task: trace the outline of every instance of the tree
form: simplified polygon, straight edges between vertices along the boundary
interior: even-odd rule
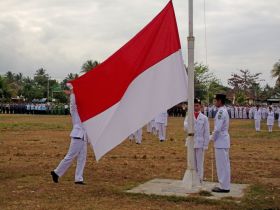
[[[11,93],[9,91],[7,84],[6,78],[0,75],[0,101],[4,101],[6,99],[11,97]]]
[[[279,61],[275,63],[272,70],[271,71],[272,77],[275,78],[276,78],[276,86],[280,86],[280,58]]]
[[[81,73],[86,73],[93,69],[99,65],[99,62],[95,60],[96,61],[88,60],[82,65],[81,69]]]
[[[14,73],[13,73],[10,71],[8,71],[5,75],[7,83],[11,83],[14,82],[15,77]]]
[[[15,74],[10,71],[8,71],[5,75],[5,79],[7,86],[7,88],[11,96],[11,97],[15,97],[21,95],[22,91],[22,74],[20,73],[15,75]]]
[[[211,103],[214,99],[216,93],[223,93],[227,92],[229,88],[222,85],[221,81],[215,78],[213,80],[209,82],[208,91],[208,95],[207,99],[208,103]]]
[[[205,100],[207,99],[209,100],[208,90],[211,83],[211,82],[215,81],[218,82],[218,81],[213,74],[214,73],[209,72],[209,67],[202,64],[195,64],[194,75],[194,81],[195,97],[197,97],[201,99],[201,100]]]
[[[64,79],[61,83],[61,86],[64,87],[65,86],[67,82],[75,79],[79,77],[80,76],[76,73],[69,73]]]
[[[49,75],[47,74],[45,69],[41,68],[37,70],[36,71],[34,75],[34,84],[36,87],[37,88],[36,93],[36,98],[45,98],[47,97],[48,89]]]
[[[240,69],[240,74],[234,73],[231,74],[231,78],[228,79],[228,84],[235,90],[239,91],[241,90],[246,92],[250,89],[251,89],[254,84],[258,83],[262,80],[259,78],[262,73],[251,74],[249,70],[248,69],[244,70]]]
[[[275,94],[275,90],[277,89],[275,89],[267,84],[266,84],[261,92],[260,97],[262,100],[265,100],[269,98]]]

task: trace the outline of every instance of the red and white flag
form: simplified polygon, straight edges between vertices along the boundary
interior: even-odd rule
[[[183,62],[176,20],[172,1],[170,1],[164,9],[145,27],[133,38],[104,62],[94,69],[75,80],[71,81],[75,95],[79,115],[88,135],[89,140],[92,146],[97,160],[109,151],[118,145],[132,133],[143,126],[161,112],[187,99],[187,77]]]

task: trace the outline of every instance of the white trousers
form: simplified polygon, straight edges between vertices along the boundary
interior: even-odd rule
[[[256,131],[260,131],[261,121],[262,120],[255,120],[255,127]]]
[[[271,132],[272,132],[273,125],[268,125],[268,131]]]
[[[153,120],[149,123],[151,123],[152,134],[155,135],[157,135],[157,126],[155,120]]]
[[[230,190],[230,181],[231,177],[230,170],[229,149],[221,149],[215,148],[216,169],[217,171],[218,180],[221,188],[226,190]]]
[[[135,133],[135,137],[136,143],[141,144],[142,140],[142,128],[138,129]]]
[[[64,158],[57,167],[54,171],[59,177],[63,176],[64,174],[70,166],[73,160],[77,157],[77,164],[75,174],[75,182],[79,181],[83,181],[83,171],[85,166],[87,153],[87,142],[81,139],[77,139],[71,138],[71,141],[70,146],[68,152]]]
[[[135,139],[135,142],[141,144],[142,140],[142,128],[139,129],[132,134],[128,137],[131,141]]]
[[[198,175],[200,179],[201,184],[202,183],[204,175],[204,149],[202,148],[194,148],[195,156],[195,168]]]
[[[150,121],[147,125],[147,132],[150,133],[152,132],[152,126]]]
[[[157,123],[158,132],[159,138],[159,140],[165,140],[166,138],[166,127],[164,123]]]

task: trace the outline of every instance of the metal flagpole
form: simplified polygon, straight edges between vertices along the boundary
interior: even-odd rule
[[[195,161],[194,152],[194,43],[195,39],[193,35],[193,0],[189,0],[189,25],[188,48],[188,136],[186,140],[187,150],[187,158],[188,160],[187,165],[187,169],[184,176],[183,180],[183,184],[186,188],[191,190],[195,187],[201,186],[201,184],[199,178],[195,169],[195,164],[194,159]]]

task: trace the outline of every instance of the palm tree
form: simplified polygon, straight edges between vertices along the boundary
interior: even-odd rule
[[[277,78],[276,81],[276,86],[280,86],[280,58],[279,61],[275,63],[272,70],[271,71],[272,76],[273,78]]]
[[[13,73],[10,71],[9,71],[5,74],[6,80],[7,78],[8,83],[10,83],[14,82],[15,77],[14,73]]]
[[[82,65],[81,69],[81,73],[86,73],[93,69],[99,65],[99,62],[95,60],[96,61],[88,60]]]

